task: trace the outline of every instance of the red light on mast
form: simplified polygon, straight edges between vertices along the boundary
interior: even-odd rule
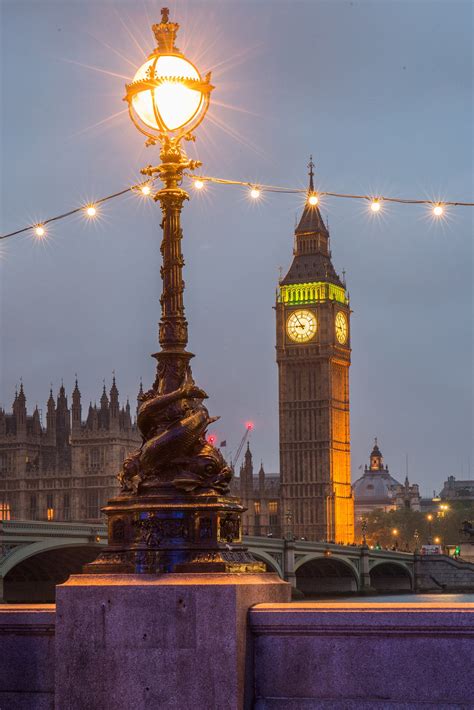
[[[254,423],[250,421],[246,422],[246,429],[249,431],[253,430],[254,426]]]
[[[208,443],[212,445],[214,445],[216,440],[216,437],[214,435],[210,435],[209,437],[208,435]]]

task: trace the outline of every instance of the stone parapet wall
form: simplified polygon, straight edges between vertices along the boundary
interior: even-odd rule
[[[402,710],[434,708],[460,710],[474,707],[474,668],[472,662],[474,635],[474,604],[416,603],[393,604],[341,603],[259,603],[249,611],[249,624],[253,642],[247,648],[247,666],[254,669],[253,680],[255,698],[227,706],[231,710],[250,710],[316,710],[326,708],[333,710]],[[24,606],[0,605],[0,709],[11,710],[54,710],[55,607],[51,605]],[[95,704],[93,692],[87,710],[111,710],[116,706],[105,703]],[[176,690],[159,708],[175,708]],[[149,707],[143,698],[136,697],[133,706],[137,710]],[[231,633],[233,613],[228,624],[221,614],[218,621]],[[160,643],[150,645],[155,655],[160,653]],[[201,710],[202,705],[196,705],[190,697],[189,706]],[[125,679],[130,670],[126,663],[122,670]],[[211,698],[215,688],[207,687],[207,697]],[[199,656],[199,665],[206,664],[206,656]],[[205,710],[222,710],[211,703]],[[220,684],[223,658],[216,680]],[[161,629],[164,620],[162,615],[156,622]],[[189,635],[194,633],[190,619]],[[59,653],[58,662],[64,663]]]
[[[413,708],[474,708],[474,667],[472,663],[472,653],[474,638],[474,604],[387,604],[302,603],[279,605],[257,605],[250,612],[250,623],[254,637],[255,661],[255,710],[315,710],[321,708],[360,710],[394,708],[406,710]]]
[[[10,605],[0,606],[0,709],[5,710],[54,710],[54,655],[55,609],[54,605],[37,605],[33,607]]]

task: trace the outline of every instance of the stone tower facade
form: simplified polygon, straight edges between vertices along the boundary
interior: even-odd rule
[[[291,521],[294,535],[311,539],[350,543],[354,540],[354,506],[351,487],[350,456],[349,389],[349,370],[351,358],[349,296],[331,261],[330,237],[317,205],[307,203],[295,232],[294,257],[288,273],[279,283],[276,305],[276,348],[279,378],[279,402],[281,514]],[[314,193],[313,165],[310,161],[309,194]]]
[[[141,438],[133,421],[128,400],[124,407],[119,406],[119,395],[114,379],[108,396],[104,385],[99,407],[90,404],[86,420],[82,420],[81,396],[77,380],[72,395],[72,404],[69,408],[64,386],[60,387],[56,401],[51,390],[46,409],[46,428],[42,424],[40,411],[37,406],[32,415],[28,415],[23,384],[15,397],[11,414],[0,408],[0,519],[13,519],[61,521],[99,521],[101,517],[100,509],[118,490],[117,474],[127,453],[141,444]]]

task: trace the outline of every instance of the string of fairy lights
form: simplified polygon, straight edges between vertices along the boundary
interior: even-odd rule
[[[382,211],[385,204],[420,205],[426,206],[433,216],[437,218],[442,218],[450,207],[474,207],[474,202],[470,202],[455,200],[436,200],[413,198],[403,198],[377,195],[342,193],[323,190],[314,190],[310,191],[306,188],[295,188],[228,179],[204,175],[194,175],[186,174],[196,192],[202,190],[209,184],[240,187],[246,190],[250,200],[257,201],[266,193],[274,193],[304,195],[307,203],[311,206],[317,206],[322,198],[332,198],[356,200],[365,202],[369,210],[373,213],[378,213]],[[142,197],[153,198],[153,186],[159,177],[155,177],[142,182],[138,183],[96,200],[79,206],[63,213],[26,226],[0,236],[0,241],[31,232],[36,238],[41,239],[45,238],[50,224],[81,213],[87,220],[92,220],[99,216],[101,207],[104,203],[131,193],[135,193]]]

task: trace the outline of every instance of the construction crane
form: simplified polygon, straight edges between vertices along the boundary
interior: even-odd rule
[[[235,455],[231,461],[231,466],[232,470],[235,470],[235,466],[237,463],[245,443],[247,440],[249,435],[253,428],[253,422],[247,422],[245,431],[240,442],[237,450]]]

